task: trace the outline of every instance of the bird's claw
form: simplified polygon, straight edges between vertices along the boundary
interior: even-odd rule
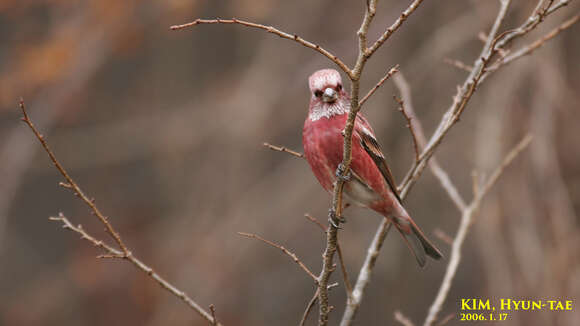
[[[348,172],[345,167],[342,163],[339,163],[339,164],[335,173],[336,177],[342,181],[344,182],[348,182],[351,178],[351,174],[349,170]]]
[[[334,227],[341,230],[340,223],[346,223],[346,219],[344,217],[340,216],[337,215],[334,209],[330,209],[329,212],[329,223]]]

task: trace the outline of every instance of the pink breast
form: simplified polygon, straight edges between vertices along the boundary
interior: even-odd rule
[[[306,120],[304,125],[303,136],[303,144],[306,157],[316,177],[324,188],[328,191],[332,191],[333,185],[335,178],[335,172],[338,164],[342,162],[343,142],[342,132],[347,118],[347,114],[333,116],[330,118],[324,118],[314,121]],[[352,158],[351,169],[359,176],[373,189],[384,197],[388,197],[388,190],[382,175],[370,157],[364,150],[356,133],[353,135],[352,150]]]

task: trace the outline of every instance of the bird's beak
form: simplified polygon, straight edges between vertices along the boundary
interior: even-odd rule
[[[322,96],[322,100],[326,103],[332,103],[336,101],[337,99],[337,95],[336,91],[332,88],[328,87],[330,88],[326,88]]]

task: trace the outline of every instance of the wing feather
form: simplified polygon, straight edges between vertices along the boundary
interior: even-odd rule
[[[400,203],[403,203],[399,195],[396,184],[392,175],[392,173],[386,162],[385,157],[375,137],[364,129],[357,131],[360,137],[362,147],[364,148],[367,153],[372,159],[394,194]]]

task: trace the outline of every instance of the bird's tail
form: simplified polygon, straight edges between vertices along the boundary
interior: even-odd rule
[[[407,245],[411,250],[420,266],[423,267],[426,262],[426,254],[434,259],[439,260],[442,256],[441,252],[429,241],[421,230],[408,215],[402,218],[395,217],[392,220],[396,228],[401,234]]]

